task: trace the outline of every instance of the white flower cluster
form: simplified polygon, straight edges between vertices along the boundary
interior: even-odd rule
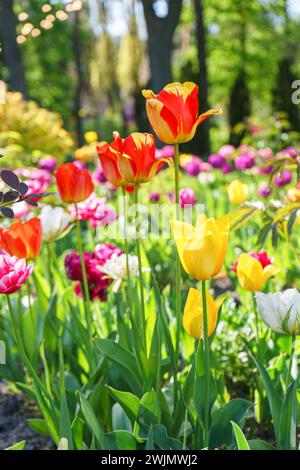
[[[113,290],[115,293],[119,288],[122,281],[127,279],[127,270],[126,253],[119,255],[115,252],[105,263],[101,268],[101,272],[105,274],[110,278],[116,281]],[[128,255],[129,272],[131,276],[139,277],[138,266],[138,260],[137,256],[132,255]],[[147,268],[143,268],[143,271],[147,271]]]

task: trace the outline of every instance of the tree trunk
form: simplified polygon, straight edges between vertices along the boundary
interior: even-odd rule
[[[81,55],[80,25],[80,11],[75,13],[75,18],[73,40],[73,48],[75,64],[76,76],[77,83],[75,88],[74,107],[74,112],[76,123],[76,128],[77,142],[79,146],[84,146],[83,127],[82,119],[80,113],[82,105],[82,91],[84,86],[83,77],[83,73]]]
[[[18,91],[22,93],[24,97],[28,97],[24,70],[20,50],[16,41],[16,18],[13,9],[13,0],[1,0],[0,5],[0,33],[2,38],[4,59],[5,64],[9,72],[9,82],[12,90]]]
[[[200,110],[201,114],[209,109],[208,100],[208,77],[206,59],[206,30],[204,22],[203,4],[203,0],[194,0],[194,7],[196,15],[196,27],[199,71],[199,77],[198,81],[199,89]],[[200,125],[196,137],[198,150],[200,154],[208,155],[210,152],[209,120],[209,119]]]
[[[165,17],[162,18],[157,16],[154,9],[154,2],[151,0],[142,0],[147,28],[148,36],[148,48],[150,63],[151,74],[150,85],[152,89],[156,92],[172,81],[171,58],[173,46],[173,38],[176,27],[179,21],[183,0],[169,0],[168,13]]]

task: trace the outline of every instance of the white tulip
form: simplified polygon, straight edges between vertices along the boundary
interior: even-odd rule
[[[40,214],[40,218],[42,225],[42,234],[43,238],[46,242],[50,242],[58,239],[67,227],[70,221],[70,216],[60,207],[53,207],[49,205],[43,207]]]
[[[255,297],[262,320],[272,329],[276,332],[294,335],[300,334],[300,293],[295,289],[287,289],[286,291],[280,292],[264,294],[260,292],[256,293]]]

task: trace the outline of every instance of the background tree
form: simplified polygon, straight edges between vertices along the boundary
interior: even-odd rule
[[[9,83],[12,89],[20,92],[27,98],[27,89],[22,59],[19,47],[16,41],[16,17],[14,11],[14,7],[13,0],[1,0],[0,5],[0,36],[3,46],[4,61],[7,67],[9,74]]]

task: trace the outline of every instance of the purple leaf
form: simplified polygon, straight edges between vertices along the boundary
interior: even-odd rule
[[[10,202],[15,200],[19,197],[19,193],[16,191],[8,191],[4,194],[3,198],[3,202],[5,203]]]
[[[15,173],[9,170],[2,170],[0,176],[4,183],[16,190],[20,190],[19,189],[20,184],[19,179]]]
[[[14,218],[14,212],[11,208],[5,207],[1,207],[0,209],[1,213],[5,216],[4,217],[10,218],[10,219]]]
[[[29,200],[31,199],[26,199],[26,203],[30,205],[35,206],[35,207],[39,205],[38,204],[36,201]]]
[[[28,186],[23,182],[21,182],[19,188],[19,190],[22,196],[23,196],[27,193],[28,189]]]

